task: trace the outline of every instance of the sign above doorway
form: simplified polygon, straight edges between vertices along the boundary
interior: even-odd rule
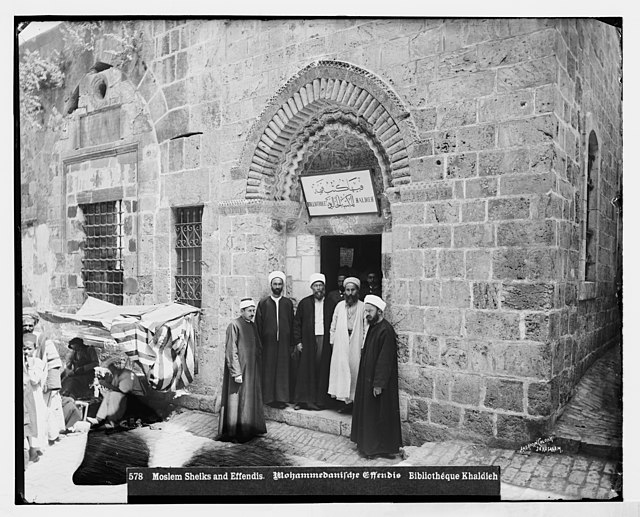
[[[372,181],[372,172],[368,170],[356,170],[354,171],[326,173],[300,177],[304,198],[310,217],[317,216],[329,216],[355,214],[378,213],[378,205]]]

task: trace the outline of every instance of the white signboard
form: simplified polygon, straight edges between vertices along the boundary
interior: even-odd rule
[[[370,213],[378,213],[378,208],[372,182],[370,170],[359,170],[355,171],[306,176],[301,176],[300,179],[306,203],[310,216],[325,216]]]

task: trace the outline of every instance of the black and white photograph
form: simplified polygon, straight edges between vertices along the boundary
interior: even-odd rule
[[[174,16],[14,16],[14,143],[16,367],[15,411],[16,504],[66,504],[269,501],[289,502],[470,501],[593,502],[615,506],[630,499],[623,491],[622,333],[623,309],[623,18],[570,17]]]

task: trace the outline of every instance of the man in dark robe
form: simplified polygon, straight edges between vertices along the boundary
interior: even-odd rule
[[[371,294],[376,296],[381,297],[381,287],[379,283],[379,276],[377,271],[370,269],[367,273],[366,278],[366,282],[364,288],[360,292],[360,299],[363,300],[367,295]]]
[[[253,320],[256,310],[254,301],[248,297],[240,302],[241,316],[230,323],[226,330],[225,360],[218,440],[225,441],[245,442],[260,434],[267,433],[263,410],[261,375],[261,343]]]
[[[99,366],[98,356],[95,348],[85,345],[83,339],[78,336],[70,340],[68,346],[73,352],[62,375],[62,387],[61,394],[76,399],[84,399],[91,398],[92,394],[91,386],[94,379],[94,368]]]
[[[282,294],[286,278],[283,272],[276,271],[269,274],[269,282],[272,294],[262,299],[258,304],[256,312],[255,321],[262,345],[263,375],[262,379],[264,403],[280,409],[285,408],[290,398],[290,362],[293,351],[293,325],[294,313],[292,301]]]
[[[349,276],[349,271],[345,268],[340,268],[338,272],[337,279],[337,283],[338,289],[330,291],[327,295],[327,299],[331,301],[334,306],[338,303],[344,299],[345,294],[344,281]]]
[[[310,279],[310,284],[313,294],[301,300],[298,305],[294,320],[293,335],[299,357],[294,395],[295,409],[306,409],[317,410],[326,406],[330,398],[328,394],[329,370],[331,357],[330,330],[334,306],[325,296],[325,276],[320,273],[314,273]]]
[[[397,336],[391,324],[384,319],[383,312],[386,306],[385,302],[375,295],[368,295],[365,299],[365,316],[369,325],[362,351],[355,394],[351,431],[351,440],[356,443],[359,451],[368,458],[379,456],[394,458],[402,444],[398,389]]]

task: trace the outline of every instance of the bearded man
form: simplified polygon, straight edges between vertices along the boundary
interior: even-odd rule
[[[255,320],[263,351],[263,373],[262,371],[263,400],[265,404],[281,409],[285,408],[290,398],[290,360],[293,350],[293,325],[294,313],[292,300],[283,296],[283,291],[286,280],[285,274],[280,271],[274,271],[269,276],[271,295],[264,298],[258,303]]]
[[[354,398],[361,351],[367,326],[364,317],[364,303],[359,300],[358,292],[360,287],[360,280],[354,277],[349,277],[344,280],[345,294],[345,299],[337,304],[333,316],[330,331],[330,342],[333,346],[330,368],[328,393],[334,398],[347,404],[339,412],[349,412]]]
[[[325,295],[325,276],[321,273],[313,273],[309,280],[312,294],[302,299],[298,305],[294,320],[294,343],[296,343],[296,352],[299,356],[294,394],[294,409],[305,409],[318,410],[327,405],[328,393],[329,369],[331,356],[330,335],[330,327],[333,315],[334,305]]]
[[[351,430],[351,440],[356,443],[359,451],[369,459],[379,456],[391,458],[397,454],[402,444],[398,388],[397,339],[396,333],[390,323],[384,319],[385,302],[376,295],[367,295],[365,299],[365,313],[368,326],[360,363],[354,402]]]

